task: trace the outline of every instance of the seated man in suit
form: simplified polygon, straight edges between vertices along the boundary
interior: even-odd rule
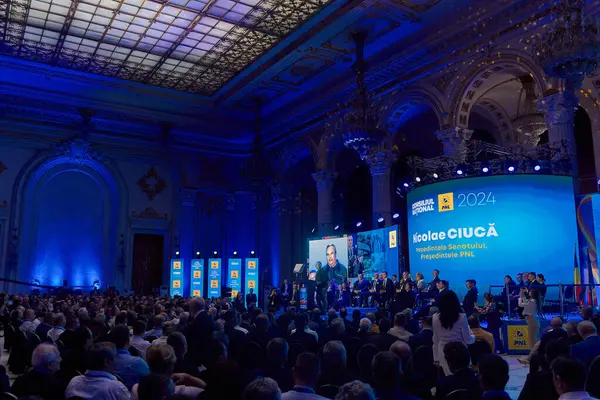
[[[371,297],[371,301],[370,302],[374,305],[376,305],[379,301],[379,274],[375,273],[370,283],[369,292]]]
[[[583,321],[578,324],[578,331],[583,340],[584,341],[571,346],[570,356],[581,362],[585,367],[586,371],[588,370],[591,363],[600,353],[600,336],[597,335],[597,330],[594,324],[589,321]]]
[[[284,281],[282,285],[281,284],[280,297],[281,303],[283,307],[283,310],[286,311],[289,306],[292,289],[289,284],[287,279],[284,279]]]
[[[380,295],[380,303],[385,306],[391,299],[394,293],[394,287],[392,281],[387,276],[387,272],[383,271],[381,274],[381,278],[380,283],[378,290]]]
[[[422,346],[433,346],[433,338],[432,321],[432,317],[427,316],[422,319],[422,328],[420,332],[411,336],[408,341],[410,346],[413,351]]]

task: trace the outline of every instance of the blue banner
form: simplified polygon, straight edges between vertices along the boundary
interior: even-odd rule
[[[183,296],[183,278],[184,280],[183,271],[183,259],[171,259],[170,282],[170,293],[169,293],[171,297],[178,295],[179,296]]]
[[[208,279],[208,298],[218,297],[222,296],[221,295],[221,258],[215,259],[211,258],[207,260],[209,264]]]
[[[307,284],[306,282],[302,282],[301,284],[300,282],[300,290],[299,294],[300,308],[302,310],[307,310],[308,306],[308,289]]]
[[[228,259],[228,270],[227,287],[231,288],[232,292],[231,297],[235,298],[242,288],[241,283],[241,269],[242,259]]]
[[[259,258],[247,258],[246,261],[245,280],[246,294],[250,293],[250,289],[253,289],[253,293],[259,296]]]
[[[204,267],[204,259],[191,259],[191,276],[190,293],[190,297],[203,297],[203,289]]]

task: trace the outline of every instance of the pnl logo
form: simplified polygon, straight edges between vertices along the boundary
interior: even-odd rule
[[[439,194],[438,197],[438,211],[441,212],[450,211],[454,210],[453,192],[449,192],[451,193]]]

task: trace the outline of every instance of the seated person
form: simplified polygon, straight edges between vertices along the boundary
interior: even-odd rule
[[[38,396],[45,400],[55,400],[64,398],[64,387],[61,381],[54,376],[59,369],[61,360],[59,352],[55,346],[50,344],[42,343],[35,348],[33,352],[31,361],[33,369],[17,378],[14,382],[11,389],[11,393],[18,397],[33,396]]]
[[[447,376],[440,379],[436,387],[436,399],[445,399],[448,394],[460,389],[464,389],[468,391],[470,397],[465,396],[465,400],[470,399],[480,399],[482,394],[477,376],[474,371],[470,369],[470,354],[468,349],[462,342],[450,342],[443,347],[444,355],[452,375]]]

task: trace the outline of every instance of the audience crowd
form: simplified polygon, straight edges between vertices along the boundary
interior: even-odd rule
[[[0,370],[0,390],[5,398],[49,399],[128,399],[151,400],[167,399],[290,400],[316,399],[375,400],[448,399],[452,400],[511,399],[505,390],[509,377],[508,363],[494,352],[495,338],[481,328],[477,314],[467,315],[454,292],[445,289],[424,317],[407,309],[393,315],[384,307],[363,316],[357,308],[349,315],[347,309],[299,311],[292,307],[276,313],[222,299],[207,300],[145,296],[61,295],[0,296],[5,351],[9,352],[8,369],[17,376],[11,386],[6,370]],[[600,337],[596,334],[598,321],[593,314],[582,311],[584,322],[563,324],[560,319],[553,319],[550,327],[536,344],[529,358],[530,371],[520,399],[588,399],[600,392],[600,362]]]

